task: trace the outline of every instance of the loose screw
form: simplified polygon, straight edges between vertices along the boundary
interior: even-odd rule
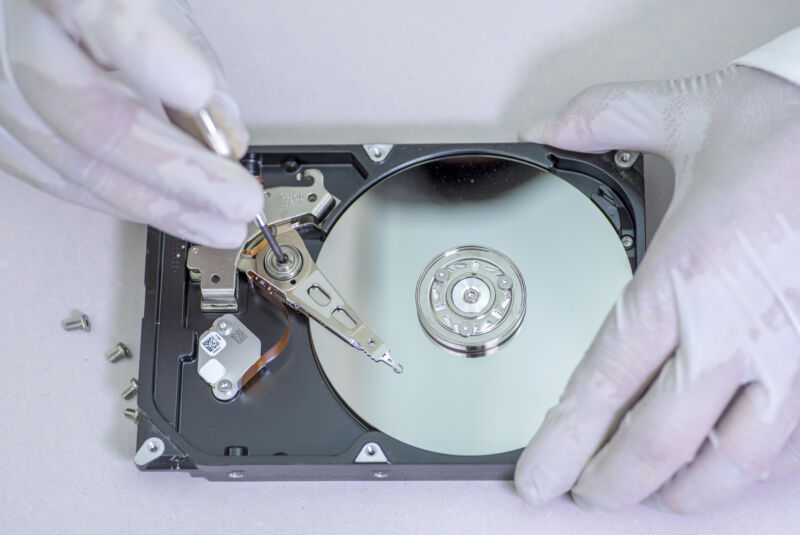
[[[137,409],[131,408],[126,408],[124,411],[124,415],[132,420],[133,420],[134,423],[138,423],[139,417],[139,412]]]
[[[130,399],[137,394],[138,390],[138,381],[135,377],[130,380],[130,385],[123,391],[121,395],[123,399],[127,400]]]
[[[62,322],[62,327],[68,331],[80,329],[86,331],[91,331],[91,324],[89,318],[86,314],[82,314],[80,319],[72,320],[66,320]]]
[[[107,355],[108,362],[114,363],[124,358],[131,358],[131,353],[129,349],[124,344],[120,342],[112,352]]]

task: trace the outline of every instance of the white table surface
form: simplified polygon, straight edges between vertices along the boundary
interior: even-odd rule
[[[797,533],[800,519],[800,477],[757,486],[715,511],[690,517],[670,516],[639,507],[617,514],[585,514],[564,497],[543,508],[529,507],[516,497],[509,482],[408,482],[212,483],[177,473],[140,473],[132,463],[136,427],[121,415],[128,403],[118,395],[139,367],[136,360],[110,365],[102,355],[120,339],[138,353],[143,296],[144,228],[59,202],[5,176],[0,176],[0,317],[3,327],[0,350],[0,527],[1,533],[432,533],[515,532],[548,533]],[[510,141],[530,117],[552,110],[586,85],[615,80],[673,77],[711,70],[800,23],[800,9],[795,1],[580,1],[554,0],[354,2],[222,1],[192,1],[198,21],[219,51],[256,143],[282,143]],[[61,331],[59,322],[77,308],[90,314],[95,326],[91,333]],[[651,183],[649,194],[669,188]]]

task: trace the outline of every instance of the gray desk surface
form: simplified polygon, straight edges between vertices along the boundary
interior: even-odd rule
[[[135,427],[123,417],[119,392],[137,372],[136,360],[109,366],[102,354],[119,339],[137,351],[143,296],[144,228],[61,203],[7,177],[0,176],[0,321],[3,327],[0,348],[0,525],[3,533],[213,533],[298,533],[321,532],[417,533],[524,532],[551,533],[796,533],[800,514],[800,478],[757,486],[716,511],[692,517],[674,517],[639,507],[616,515],[585,514],[564,498],[540,509],[525,506],[507,482],[402,482],[215,484],[180,474],[141,474],[133,466]],[[800,23],[800,11],[794,1],[575,1],[553,0],[354,2],[216,1],[193,1],[196,17],[217,48],[256,142],[293,143],[468,141],[509,141],[530,117],[553,109],[586,85],[615,80],[673,77],[711,70]],[[88,312],[95,322],[92,333],[64,333],[58,323],[75,308]]]

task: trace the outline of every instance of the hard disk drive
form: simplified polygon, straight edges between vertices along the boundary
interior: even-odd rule
[[[510,479],[520,452],[554,404],[601,323],[643,255],[645,235],[641,157],[634,153],[575,154],[535,144],[276,146],[253,147],[241,162],[264,183],[265,220],[276,243],[269,244],[254,225],[249,238],[236,250],[214,250],[149,229],[146,264],[146,298],[142,329],[136,464],[143,470],[177,470],[216,480],[409,479]]]

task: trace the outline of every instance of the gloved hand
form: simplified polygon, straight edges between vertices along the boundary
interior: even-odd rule
[[[644,500],[659,508],[683,513],[708,509],[754,482],[800,470],[800,155],[800,88],[772,75],[746,67],[731,67],[704,76],[683,80],[601,85],[579,94],[555,119],[538,123],[521,135],[525,139],[578,151],[597,152],[620,148],[659,154],[671,162],[676,174],[674,197],[642,263],[604,323],[560,399],[521,456],[516,471],[516,487],[525,500],[539,505],[571,489],[573,499],[585,509],[620,510]]]
[[[248,135],[211,48],[192,21],[187,5],[177,0],[3,0],[0,11],[0,169],[58,197],[135,221],[145,222],[198,243],[219,247],[234,247],[244,239],[247,224],[263,206],[262,190],[255,179],[240,165],[221,158],[147,108],[146,102],[154,100],[191,114],[207,106],[239,155],[246,150]],[[117,73],[133,82],[122,84]]]

